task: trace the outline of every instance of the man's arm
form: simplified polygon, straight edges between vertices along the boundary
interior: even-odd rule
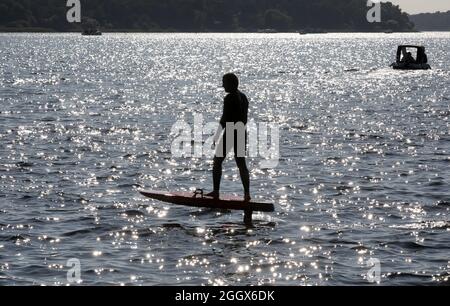
[[[218,141],[219,141],[222,134],[222,132],[226,127],[227,120],[229,112],[229,106],[228,108],[227,98],[224,99],[224,104],[222,116],[219,122],[220,123],[216,132],[213,139],[215,145]]]
[[[223,113],[220,122],[221,127],[222,125],[222,129],[225,129],[226,127],[226,123],[230,120],[232,112],[232,109],[230,109],[230,104],[228,100],[229,100],[227,95],[224,100],[224,104]]]
[[[247,125],[248,121],[249,106],[249,102],[247,97],[245,95],[244,97],[245,102],[244,105],[244,124]]]

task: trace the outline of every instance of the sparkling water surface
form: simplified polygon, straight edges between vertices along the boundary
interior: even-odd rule
[[[101,37],[84,37],[78,34],[0,34],[0,285],[67,285],[68,259],[80,259],[82,285],[367,285],[368,259],[380,260],[382,285],[447,285],[450,272],[450,123],[450,33],[372,34],[106,34]],[[219,120],[222,105],[221,75],[231,70],[241,78],[243,92],[249,96],[251,117],[257,122],[278,123],[281,129],[279,167],[268,169],[259,167],[260,158],[249,160],[253,197],[276,203],[276,213],[255,215],[255,229],[245,229],[241,213],[172,206],[144,198],[136,192],[139,185],[154,189],[186,191],[198,187],[211,189],[211,162],[209,158],[173,158],[171,151],[171,126],[180,119],[192,123],[194,113],[203,114],[205,122]],[[394,61],[397,44],[425,44],[432,71],[393,71],[388,65]],[[235,163],[231,159],[225,164],[223,192],[242,195],[242,189]]]

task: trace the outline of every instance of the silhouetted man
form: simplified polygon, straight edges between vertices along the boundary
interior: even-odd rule
[[[416,62],[411,52],[407,52],[406,57],[405,55],[404,62],[407,64],[412,64]]]
[[[223,114],[220,122],[220,126],[215,137],[216,151],[214,159],[213,173],[214,191],[208,195],[218,199],[220,194],[220,186],[222,175],[222,165],[225,160],[228,153],[234,148],[235,158],[236,163],[239,169],[242,182],[245,194],[244,200],[248,203],[251,199],[250,190],[250,183],[249,172],[246,163],[245,152],[247,136],[245,125],[247,125],[249,104],[247,97],[238,90],[239,85],[239,81],[236,75],[230,73],[223,76],[223,87],[228,94],[224,100]],[[251,214],[246,213],[245,222],[251,224]],[[225,129],[224,135],[220,139],[220,134]]]

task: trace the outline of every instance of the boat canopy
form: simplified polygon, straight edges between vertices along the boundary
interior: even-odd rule
[[[400,45],[399,47],[398,45],[397,56],[397,63],[400,63],[402,59],[403,50],[412,49],[416,49],[417,51],[416,62],[422,64],[426,64],[428,61],[426,57],[425,48],[424,46],[408,45]]]

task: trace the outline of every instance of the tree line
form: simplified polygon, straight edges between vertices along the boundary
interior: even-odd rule
[[[445,12],[427,13],[413,15],[409,18],[415,23],[417,30],[428,31],[450,31],[450,11]]]
[[[155,31],[234,32],[254,31],[260,29],[273,29],[279,31],[292,31],[304,29],[318,29],[334,31],[381,31],[389,29],[395,31],[413,31],[414,25],[409,19],[407,14],[402,12],[400,8],[389,3],[382,3],[382,23],[369,23],[366,18],[368,9],[366,0],[206,0],[81,0],[83,20],[95,20],[101,29],[106,30]],[[78,30],[81,26],[77,24],[69,24],[66,19],[66,0],[0,0],[0,28],[5,29],[37,28],[55,31],[69,31]]]

